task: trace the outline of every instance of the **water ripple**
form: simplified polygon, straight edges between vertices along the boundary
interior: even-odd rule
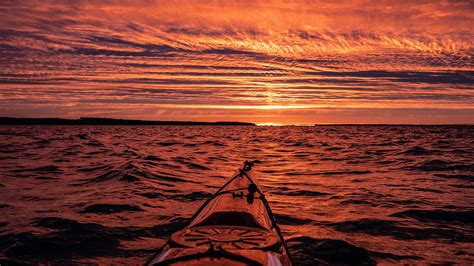
[[[469,264],[474,258],[470,247],[474,242],[473,213],[474,208],[473,185],[474,167],[472,162],[474,131],[472,126],[327,126],[305,127],[264,127],[96,126],[29,126],[0,127],[0,188],[0,209],[9,215],[0,217],[0,264],[51,262],[55,264],[74,263],[108,263],[112,256],[118,264],[142,264],[164,243],[168,235],[186,224],[187,218],[239,168],[243,160],[254,160],[256,165],[254,173],[267,196],[298,265],[329,264],[421,263],[436,264],[450,263]]]

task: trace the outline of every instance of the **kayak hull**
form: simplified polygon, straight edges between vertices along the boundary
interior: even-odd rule
[[[167,242],[158,253],[149,261],[147,265],[208,265],[212,264],[229,265],[292,265],[291,258],[279,229],[264,195],[249,174],[253,164],[246,162],[243,168],[209,199],[200,208],[193,216],[188,226],[172,234]]]

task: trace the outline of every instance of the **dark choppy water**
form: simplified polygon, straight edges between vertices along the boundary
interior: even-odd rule
[[[0,129],[0,261],[71,263],[76,262],[141,264],[147,260],[172,232],[182,227],[202,202],[231,176],[244,160],[257,160],[255,171],[277,217],[297,264],[310,264],[313,258],[332,263],[354,262],[359,263],[474,263],[474,126],[329,126],[307,127],[258,127],[84,126],[29,126],[4,127]]]

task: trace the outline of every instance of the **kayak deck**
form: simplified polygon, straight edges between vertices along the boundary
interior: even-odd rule
[[[251,178],[249,174],[253,164],[245,161],[244,167],[208,200],[202,206],[193,216],[189,225],[183,229],[172,234],[169,240],[163,247],[159,253],[149,261],[148,265],[207,265],[211,264],[234,265],[292,265],[290,257],[282,236],[267,201],[255,182]]]

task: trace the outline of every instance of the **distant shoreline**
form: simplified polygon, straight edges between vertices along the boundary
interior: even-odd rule
[[[77,119],[53,118],[24,118],[4,117],[0,117],[0,125],[215,125],[219,126],[223,125],[240,126],[257,126],[253,123],[224,121],[216,122],[210,122],[188,121],[164,121],[142,120],[120,119],[106,118],[84,117]]]
[[[300,125],[280,124],[276,125],[268,124],[258,124],[247,122],[223,121],[212,122],[190,121],[170,121],[148,120],[119,119],[109,118],[83,117],[78,119],[56,118],[27,118],[5,117],[0,117],[0,125],[167,125],[174,126],[172,125],[191,126],[195,125],[202,126],[261,126],[304,127],[346,126],[467,126],[469,127],[474,126],[474,124],[376,124],[378,123],[370,124],[353,124],[349,123],[345,124],[304,124]]]

